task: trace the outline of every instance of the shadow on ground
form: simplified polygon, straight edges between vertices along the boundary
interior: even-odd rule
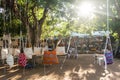
[[[4,68],[1,68],[0,73],[0,80],[119,80],[120,74],[120,66],[119,62],[120,63],[118,59],[117,60],[115,59],[113,64],[109,65],[108,66],[108,70],[106,71],[104,70],[104,66],[99,66],[98,64],[94,64],[94,59],[92,54],[79,54],[79,55],[78,59],[73,58],[67,59],[66,60],[61,70],[61,66],[64,59],[64,56],[58,56],[59,62],[59,64],[53,65],[48,65],[50,66],[46,65],[45,68],[43,64],[40,64],[38,65],[32,69],[26,69],[25,72],[23,68],[16,67],[10,70],[4,71]]]

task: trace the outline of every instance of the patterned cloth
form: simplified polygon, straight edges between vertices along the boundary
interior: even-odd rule
[[[58,64],[58,62],[59,64],[58,59],[56,55],[56,51],[44,51],[43,60],[43,64]]]
[[[25,67],[27,63],[27,61],[26,57],[24,53],[20,53],[19,55],[18,62],[20,66]]]
[[[112,64],[113,62],[113,53],[111,52],[107,52],[109,53],[105,53],[106,60],[107,64]]]

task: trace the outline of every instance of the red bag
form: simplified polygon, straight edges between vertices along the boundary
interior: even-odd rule
[[[24,53],[20,53],[19,56],[18,60],[18,64],[23,67],[25,67],[27,63],[27,61],[26,57]]]
[[[59,64],[58,59],[56,55],[56,51],[55,50],[53,51],[44,51],[43,60],[43,64],[58,64],[58,62]]]

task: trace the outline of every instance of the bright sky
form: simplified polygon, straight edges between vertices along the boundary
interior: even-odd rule
[[[86,17],[90,17],[94,15],[94,10],[95,8],[93,4],[89,2],[84,2],[80,4],[78,8],[79,8],[78,11],[78,15],[81,16]]]

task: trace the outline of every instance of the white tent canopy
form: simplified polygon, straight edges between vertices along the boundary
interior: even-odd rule
[[[92,34],[92,36],[105,36],[111,33],[108,31],[93,31]]]
[[[72,32],[71,35],[72,36],[84,37],[88,37],[89,35],[90,34],[85,34],[81,33],[83,34],[80,33]]]

